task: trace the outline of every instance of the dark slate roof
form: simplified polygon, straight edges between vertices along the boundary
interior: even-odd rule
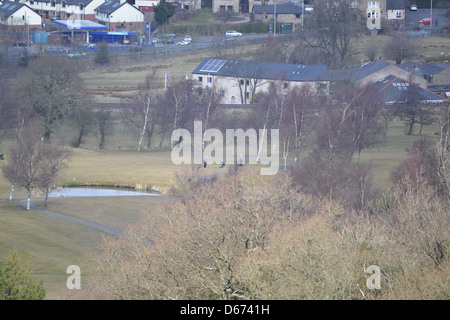
[[[121,0],[108,0],[96,8],[97,11],[103,13],[107,13],[111,14],[112,13],[118,9],[123,5],[127,3],[126,1],[121,4],[120,1]]]
[[[421,77],[428,76],[432,77],[437,74],[438,74],[447,69],[450,69],[450,64],[436,63],[428,63],[423,61],[417,62],[407,61],[402,64],[398,66],[405,70],[413,73]]]
[[[390,65],[389,63],[382,60],[380,60],[375,62],[371,62],[356,70],[351,80],[354,82],[356,82],[380,70]]]
[[[34,2],[39,2],[48,3],[52,1],[53,1],[58,4],[63,3],[61,2],[66,2],[67,5],[74,5],[78,6],[80,4],[84,4],[82,5],[87,6],[93,0],[34,0]]]
[[[302,7],[299,5],[290,2],[283,4],[277,4],[276,7],[276,13],[279,14],[301,14],[302,12]],[[254,5],[252,11],[256,14],[263,14],[263,6],[261,5]],[[268,5],[266,6],[267,10],[267,14],[274,14],[275,9],[275,5]]]
[[[0,4],[0,15],[2,15],[7,17],[17,11],[24,6],[26,6],[25,4],[11,1],[4,1],[3,4]]]
[[[386,10],[404,10],[405,8],[403,1],[404,0],[387,0],[386,3]]]
[[[352,78],[354,73],[355,73],[355,70],[328,70],[329,78],[330,76],[330,81],[335,82],[347,82],[351,81]]]
[[[406,94],[413,97],[417,99],[423,103],[439,103],[447,101],[444,97],[425,89],[419,87],[413,84],[408,83],[407,81],[391,75],[385,78],[380,80],[375,83],[378,89],[378,93],[380,97],[385,104],[389,104],[405,102],[407,98]]]
[[[288,81],[329,81],[329,77],[327,69],[325,65],[302,65],[294,64],[274,63],[260,62],[241,60],[230,60],[209,58],[205,58],[194,70],[191,74],[217,75],[226,77],[253,78],[276,80],[282,79]]]

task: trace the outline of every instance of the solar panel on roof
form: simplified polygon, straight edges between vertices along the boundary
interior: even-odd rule
[[[215,73],[219,71],[221,67],[225,64],[226,61],[225,60],[215,59],[210,59],[205,64],[200,71],[207,72],[213,72]]]
[[[10,4],[6,4],[1,8],[6,9],[8,8]]]
[[[120,3],[115,3],[112,7],[114,8],[118,6]]]
[[[8,9],[8,10],[12,10],[18,5],[13,4],[12,3]]]

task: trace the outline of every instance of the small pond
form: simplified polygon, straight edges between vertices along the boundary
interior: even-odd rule
[[[147,192],[142,192],[133,190],[129,190],[121,188],[109,188],[87,187],[69,187],[56,190],[49,193],[49,197],[55,198],[56,197],[104,197],[127,196],[160,196],[160,194],[153,193]]]

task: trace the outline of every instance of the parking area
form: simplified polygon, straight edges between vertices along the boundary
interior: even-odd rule
[[[419,21],[425,18],[430,18],[431,14],[430,9],[419,9],[416,11],[409,11],[407,8],[406,13],[405,22],[406,26],[415,27],[419,26]],[[433,27],[437,27],[450,26],[450,18],[445,16],[446,9],[433,9],[432,12]],[[423,26],[426,27],[428,26]]]

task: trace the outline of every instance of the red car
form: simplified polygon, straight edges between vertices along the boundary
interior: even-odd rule
[[[432,23],[432,19],[430,18],[425,18],[421,20],[420,19],[419,24],[424,25],[430,25]]]

